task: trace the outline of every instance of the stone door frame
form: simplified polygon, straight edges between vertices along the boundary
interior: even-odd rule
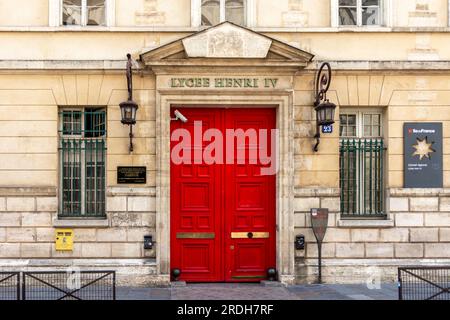
[[[276,255],[277,269],[279,273],[279,280],[284,283],[293,283],[295,279],[294,248],[294,214],[293,210],[294,192],[294,164],[293,127],[294,123],[293,110],[293,90],[251,91],[203,90],[191,91],[187,90],[157,89],[156,96],[156,227],[156,240],[158,244],[156,252],[157,274],[168,282],[170,281],[170,117],[170,105],[181,104],[210,105],[208,106],[240,105],[276,106],[276,120],[279,131],[279,172],[276,179]]]

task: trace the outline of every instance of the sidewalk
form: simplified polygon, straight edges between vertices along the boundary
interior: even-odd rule
[[[351,285],[330,284],[316,285],[300,285],[284,287],[266,287],[259,284],[189,284],[185,287],[157,288],[137,288],[117,287],[117,299],[120,300],[397,300],[398,296],[397,284],[391,283],[389,284],[382,284],[380,289],[369,290],[366,286],[361,284]]]

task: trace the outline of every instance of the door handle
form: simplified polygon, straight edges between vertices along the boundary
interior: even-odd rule
[[[176,234],[176,238],[179,239],[215,239],[215,234],[214,232],[208,233],[184,232],[180,232]]]
[[[270,233],[268,232],[232,232],[231,234],[231,238],[234,239],[267,239],[270,237]]]

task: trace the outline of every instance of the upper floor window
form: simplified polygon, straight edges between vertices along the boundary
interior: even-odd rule
[[[206,26],[212,26],[224,21],[229,21],[236,24],[241,25],[246,25],[246,0],[202,0],[201,5],[201,25]]]
[[[339,26],[362,26],[381,25],[381,0],[339,0],[339,6],[338,10],[339,20]]]
[[[105,0],[63,0],[62,15],[62,19],[63,25],[70,25],[93,26],[102,26],[106,25],[106,19]]]

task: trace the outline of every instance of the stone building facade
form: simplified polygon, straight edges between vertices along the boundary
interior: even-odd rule
[[[0,0],[0,245],[0,270],[49,270],[78,266],[85,269],[112,269],[117,271],[119,284],[170,283],[171,263],[170,130],[171,106],[262,106],[276,109],[276,127],[279,131],[279,171],[276,176],[275,225],[276,268],[281,282],[302,283],[314,281],[317,274],[317,248],[311,226],[310,209],[329,208],[329,226],[323,245],[324,280],[328,282],[361,282],[375,275],[385,280],[395,280],[397,266],[409,265],[448,265],[450,261],[450,48],[450,0],[383,1],[285,0],[210,1],[190,0],[127,0],[85,1],[31,0],[19,5],[10,1]],[[443,186],[436,188],[404,188],[404,123],[443,123]],[[324,60],[330,62],[334,73],[327,98],[338,106],[333,133],[322,134],[318,153],[313,151],[315,140],[314,82],[318,68]],[[349,169],[345,141],[383,141],[383,150],[376,159],[380,164],[372,170],[377,177],[356,178],[358,168]],[[129,153],[129,128],[121,124],[120,103],[127,99],[126,53],[131,53],[134,60],[133,97],[139,106],[133,139],[134,151]],[[102,161],[97,150],[88,165],[85,151],[79,153],[75,163],[85,163],[80,167],[74,166],[65,152],[64,140],[85,131],[95,121],[90,137],[102,142]],[[146,184],[118,184],[118,166],[146,166]],[[60,229],[73,230],[74,243],[72,252],[55,250],[55,232]],[[212,82],[227,79],[257,79],[258,86],[196,85],[195,79],[207,79]],[[79,216],[74,216],[74,200],[67,204],[64,194],[72,196],[80,188]],[[104,216],[87,217],[82,214],[91,204]],[[305,250],[295,250],[295,236],[305,235]],[[155,239],[153,249],[144,249],[144,235]],[[368,202],[360,195],[366,190],[377,198]],[[354,185],[345,178],[346,173],[354,177]],[[101,113],[100,119],[84,115]],[[89,188],[86,181],[96,179]]]

